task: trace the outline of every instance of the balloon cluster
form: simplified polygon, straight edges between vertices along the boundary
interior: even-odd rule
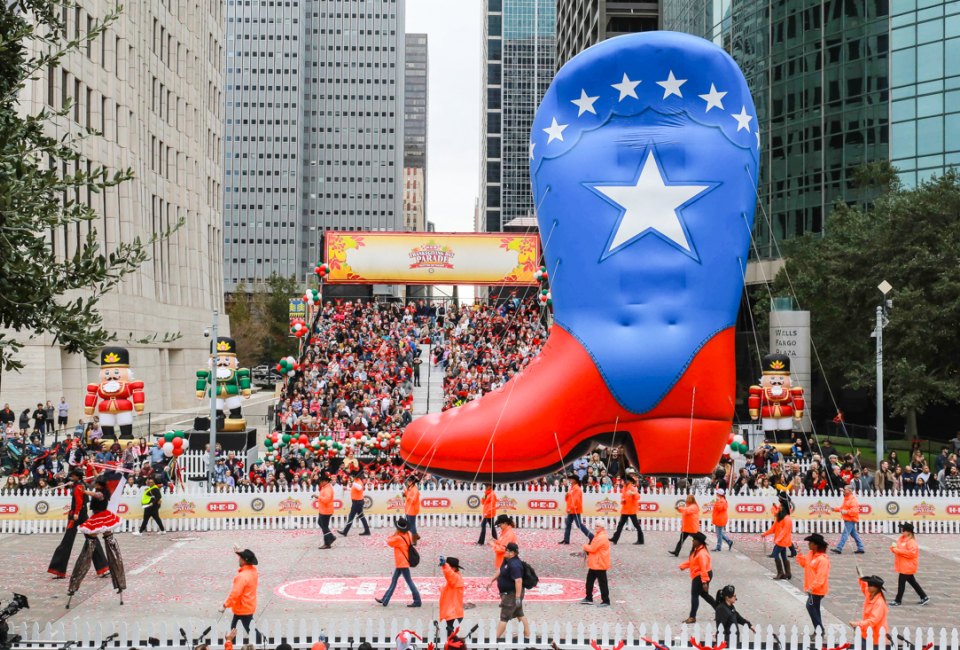
[[[309,328],[304,320],[298,318],[291,321],[290,329],[290,333],[298,338],[301,338],[307,334],[309,330]]]
[[[536,282],[542,284],[548,280],[548,274],[547,270],[545,266],[541,266],[538,270],[534,272],[534,278]]]
[[[538,270],[534,272],[534,278],[540,286],[540,291],[538,295],[538,301],[542,307],[548,307],[552,306],[552,294],[548,287],[548,281],[549,277],[548,272],[545,266],[540,266]]]
[[[175,431],[166,431],[157,441],[157,446],[161,448],[165,457],[178,457],[184,453],[189,447],[189,441],[184,432],[180,430]]]
[[[316,265],[314,270],[317,276],[322,280],[330,274],[330,268],[328,264],[324,263],[320,263]]]
[[[320,303],[321,299],[319,290],[315,289],[308,289],[305,293],[303,297],[304,302],[311,306]]]
[[[723,458],[730,458],[732,452],[743,454],[747,453],[749,449],[744,439],[743,435],[730,433],[728,437],[728,442],[724,449],[723,454]]]
[[[350,432],[348,437],[342,442],[334,440],[331,436],[319,436],[311,438],[306,434],[294,434],[274,432],[268,434],[264,441],[264,445],[267,452],[266,459],[271,461],[286,448],[295,453],[305,454],[309,448],[319,455],[331,458],[342,457],[349,451],[356,453],[371,453],[379,451],[387,451],[397,448],[400,443],[400,432],[396,431],[369,434],[357,431]]]
[[[295,375],[300,366],[299,364],[293,356],[289,356],[280,360],[276,367],[276,371],[291,377]]]

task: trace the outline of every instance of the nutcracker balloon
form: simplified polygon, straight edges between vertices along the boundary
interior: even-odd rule
[[[762,360],[763,375],[760,380],[760,385],[751,386],[749,390],[748,406],[751,418],[755,420],[762,417],[762,429],[775,439],[777,431],[789,441],[793,428],[793,420],[800,420],[803,414],[804,402],[802,386],[791,387],[790,374],[790,357],[783,354],[768,354]]]
[[[225,408],[229,410],[229,417],[225,421],[223,431],[244,431],[246,426],[241,407],[241,395],[248,399],[251,393],[250,369],[238,367],[239,363],[236,353],[236,341],[229,337],[218,337],[216,342],[217,350],[217,365],[214,378],[211,373],[212,353],[207,368],[197,370],[196,394],[198,399],[209,398],[209,389],[215,378],[216,386],[216,403],[218,416],[223,416]]]
[[[143,382],[134,380],[133,370],[129,366],[129,352],[123,347],[105,347],[100,354],[100,384],[89,384],[84,402],[84,413],[88,416],[93,415],[96,409],[105,437],[115,437],[115,427],[119,425],[121,439],[132,439],[134,413],[143,413],[145,399]]]

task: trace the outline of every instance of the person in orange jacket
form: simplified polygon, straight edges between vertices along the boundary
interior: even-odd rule
[[[250,549],[239,550],[235,547],[234,551],[238,557],[239,565],[238,572],[234,577],[231,591],[219,611],[221,615],[226,609],[232,609],[233,615],[230,630],[236,629],[238,622],[242,624],[245,630],[249,635],[251,622],[257,607],[258,572],[257,567],[258,561],[254,553]],[[257,636],[261,636],[258,631]]]
[[[330,476],[323,470],[318,477],[319,485],[318,492],[313,495],[317,501],[318,513],[318,524],[323,534],[323,538],[324,544],[318,548],[323,549],[330,549],[336,538],[330,530],[330,521],[334,512],[334,492],[331,483]]]
[[[639,491],[637,487],[637,477],[633,474],[629,474],[625,477],[625,481],[621,496],[621,509],[620,516],[615,534],[610,540],[612,544],[616,545],[625,526],[628,520],[632,522],[637,532],[637,541],[634,543],[640,545],[644,544],[644,535],[637,517],[639,509],[640,497]]]
[[[374,599],[384,607],[388,605],[400,577],[403,577],[413,597],[413,602],[407,607],[421,607],[422,602],[420,594],[413,581],[410,571],[409,552],[414,543],[407,520],[398,517],[395,521],[395,533],[387,539],[387,545],[393,548],[395,568],[389,587],[383,596]]]
[[[835,547],[831,551],[836,554],[841,554],[848,537],[852,536],[856,544],[857,548],[854,554],[862,554],[865,552],[863,543],[857,531],[857,524],[860,519],[860,505],[852,489],[848,486],[843,488],[843,501],[841,506],[833,508],[834,511],[840,513],[844,522],[843,527],[843,531],[839,540]]]
[[[407,487],[404,492],[404,511],[409,530],[412,536],[415,545],[421,537],[418,533],[416,524],[420,509],[420,494],[418,486],[419,480],[416,475],[410,475],[406,480]]]
[[[689,535],[692,540],[692,549],[687,560],[679,565],[680,570],[688,570],[691,578],[691,600],[690,615],[684,622],[688,624],[695,623],[699,605],[699,599],[703,598],[712,608],[716,609],[716,602],[709,592],[709,584],[713,577],[712,562],[706,543],[706,536],[699,531]]]
[[[915,538],[913,523],[908,522],[900,524],[901,535],[896,542],[889,547],[895,558],[895,570],[898,574],[898,588],[895,600],[889,604],[893,606],[900,606],[907,582],[911,585],[920,598],[919,605],[926,605],[931,601],[917,581],[915,575],[918,570],[919,548]]]
[[[575,525],[587,536],[588,540],[592,540],[593,535],[582,521],[583,503],[582,490],[579,477],[575,474],[570,474],[567,479],[568,485],[568,490],[565,496],[566,511],[565,530],[563,539],[560,544],[570,544],[570,536],[572,528]]]
[[[726,534],[725,530],[729,520],[728,509],[728,502],[725,497],[725,490],[722,488],[717,488],[715,493],[716,497],[711,510],[711,521],[715,528],[717,539],[716,547],[712,550],[715,552],[721,552],[723,542],[726,541],[728,545],[728,550],[732,550],[733,542]]]
[[[368,536],[371,534],[367,520],[364,513],[364,483],[363,478],[359,469],[352,470],[352,479],[350,487],[351,508],[346,525],[343,529],[338,531],[341,536],[347,536],[351,527],[355,521],[359,520],[364,529],[364,533],[359,533],[360,536]]]
[[[607,573],[611,565],[610,554],[610,540],[601,521],[596,521],[594,529],[594,534],[590,542],[581,546],[586,556],[588,571],[586,581],[586,597],[579,602],[583,604],[593,604],[593,594],[595,583],[599,582],[601,601],[598,607],[610,607]]]
[[[674,557],[678,557],[683,543],[688,537],[700,532],[700,509],[694,496],[691,494],[686,497],[686,502],[684,506],[677,506],[677,510],[681,515],[682,519],[681,526],[681,534],[674,551],[670,552]]]
[[[483,546],[485,543],[486,531],[488,525],[493,539],[497,539],[497,535],[495,523],[497,499],[492,483],[486,483],[485,488],[484,495],[481,503],[482,509],[481,534],[477,545]]]
[[[824,630],[821,613],[821,601],[829,593],[830,560],[826,553],[828,545],[820,533],[815,533],[803,539],[808,542],[809,552],[797,555],[798,562],[804,569],[804,590],[807,595],[806,607],[815,631],[818,628]]]
[[[792,522],[789,507],[777,507],[774,523],[760,536],[765,537],[772,534],[774,541],[774,556],[777,572],[773,580],[792,580],[791,568],[788,557],[788,552],[792,547]]]
[[[495,568],[498,569],[502,566],[506,547],[510,543],[518,544],[518,540],[514,529],[516,524],[513,519],[505,514],[500,514],[495,521],[495,527],[499,528],[499,537],[495,537],[488,543],[493,547],[494,551]]]
[[[464,582],[461,573],[461,566],[458,558],[440,556],[440,565],[445,581],[440,591],[438,620],[446,622],[447,638],[453,635],[455,626],[461,622],[464,616]]]
[[[872,642],[875,648],[886,635],[889,628],[887,620],[888,607],[885,599],[883,579],[875,575],[859,577],[859,585],[865,597],[861,620],[848,622],[852,627],[859,630],[862,637],[865,641],[868,637],[868,631],[872,631]]]

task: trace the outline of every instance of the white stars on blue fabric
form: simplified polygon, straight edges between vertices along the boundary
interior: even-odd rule
[[[702,99],[707,102],[705,112],[709,112],[713,108],[718,108],[722,110],[724,109],[722,101],[723,97],[729,93],[718,91],[713,83],[711,83],[709,92],[705,94],[697,95]]]
[[[569,126],[566,124],[558,124],[556,118],[553,118],[551,126],[543,129],[541,129],[549,135],[547,143],[548,144],[556,140],[563,141],[563,131]]]
[[[667,80],[655,82],[664,89],[664,91],[662,99],[666,99],[672,95],[682,98],[680,87],[688,81],[685,79],[676,79],[672,70],[670,69]]]
[[[747,114],[745,106],[742,106],[740,113],[731,115],[731,117],[737,121],[737,131],[746,129],[748,133],[752,131],[751,130],[749,125],[753,117]]]
[[[623,101],[625,98],[630,97],[637,99],[636,88],[641,82],[641,80],[631,81],[625,72],[620,83],[612,84],[612,87],[619,91],[619,97],[618,101]]]
[[[587,112],[597,115],[593,105],[599,98],[599,96],[595,96],[591,97],[587,95],[585,89],[581,89],[581,97],[570,101],[578,107],[578,118]]]

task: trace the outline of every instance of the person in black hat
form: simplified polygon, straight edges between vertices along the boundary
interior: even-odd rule
[[[239,567],[238,572],[234,577],[231,591],[219,611],[223,613],[226,609],[232,609],[233,617],[230,627],[231,630],[236,629],[238,622],[243,624],[245,631],[249,633],[252,619],[257,607],[258,572],[256,568],[258,561],[255,555],[251,550],[234,547],[234,551],[238,557]]]
[[[706,536],[701,532],[695,532],[690,535],[692,542],[692,549],[687,560],[679,565],[680,570],[688,569],[691,577],[691,601],[690,614],[685,623],[690,624],[695,623],[699,604],[699,598],[703,598],[711,607],[715,608],[716,604],[709,592],[709,584],[713,577],[712,562],[706,543]]]
[[[414,474],[412,474],[405,480],[406,486],[404,493],[404,506],[405,516],[409,530],[412,535],[414,545],[419,541],[420,537],[417,530],[417,519],[420,509],[420,494],[418,486],[419,478]]]
[[[482,512],[481,531],[477,545],[481,546],[485,545],[485,540],[486,530],[489,525],[493,539],[497,540],[497,532],[495,524],[497,497],[492,483],[485,483],[484,495],[481,501]]]
[[[644,535],[637,517],[637,513],[639,509],[640,495],[637,486],[637,477],[632,474],[626,475],[623,489],[621,493],[621,509],[618,523],[614,536],[609,540],[612,544],[616,545],[625,526],[628,521],[632,522],[637,532],[637,540],[635,544],[640,545],[644,544]]]
[[[872,631],[872,643],[875,648],[885,638],[889,628],[887,620],[888,607],[884,596],[884,581],[881,577],[874,575],[859,577],[859,583],[865,598],[862,613],[862,620],[848,622],[852,627],[859,630],[865,642],[868,638],[868,633]]]
[[[88,502],[88,494],[85,487],[83,470],[75,468],[69,471],[71,503],[68,513],[68,521],[67,528],[59,545],[55,550],[48,567],[48,573],[52,574],[55,579],[64,579],[77,535],[79,525],[84,523],[88,518],[87,506]],[[109,569],[107,559],[99,543],[94,547],[93,562],[97,576],[104,576]]]
[[[736,591],[734,585],[726,585],[716,593],[716,600],[715,621],[719,629],[722,631],[725,643],[730,647],[731,633],[734,628],[739,625],[746,625],[750,630],[755,632],[754,626],[737,611],[735,606],[737,599]]]
[[[313,495],[317,500],[318,514],[318,524],[322,532],[324,544],[319,547],[321,549],[330,549],[336,538],[330,529],[330,521],[335,511],[334,494],[329,474],[322,469],[318,477],[319,485],[318,492]]]
[[[829,586],[830,560],[826,553],[828,545],[826,541],[820,533],[815,533],[805,538],[809,547],[809,552],[804,554],[798,554],[796,559],[804,569],[804,590],[808,597],[806,607],[815,631],[818,627],[823,631],[821,608],[822,599],[828,594]]]
[[[374,599],[384,607],[388,605],[400,577],[403,577],[413,597],[413,602],[407,607],[421,607],[421,596],[412,579],[410,568],[410,553],[413,546],[413,538],[406,519],[397,517],[395,521],[396,532],[387,539],[388,546],[393,547],[395,568],[390,585],[382,597]]]
[[[464,614],[464,582],[461,573],[461,567],[459,559],[455,557],[446,557],[440,556],[440,564],[445,581],[440,590],[438,620],[446,622],[446,629],[448,638],[454,634],[454,627],[462,621]]]
[[[500,598],[500,613],[496,633],[497,641],[504,639],[507,624],[510,620],[519,619],[523,627],[523,637],[530,637],[529,624],[522,607],[524,593],[523,584],[523,562],[518,558],[519,548],[516,543],[510,542],[505,546],[503,563],[488,585],[488,588],[496,582]]]
[[[588,542],[592,540],[593,536],[592,532],[586,527],[582,520],[583,502],[581,483],[580,479],[577,474],[573,473],[567,477],[568,485],[568,490],[565,496],[565,504],[566,514],[563,540],[559,543],[567,545],[570,544],[570,538],[572,527],[576,526],[588,538]]]
[[[920,598],[919,605],[926,605],[931,601],[917,581],[915,575],[918,570],[919,548],[915,538],[913,523],[908,522],[900,524],[901,535],[896,542],[889,547],[895,558],[895,569],[898,574],[898,588],[895,600],[889,606],[900,606],[905,591],[906,583],[910,584]]]

